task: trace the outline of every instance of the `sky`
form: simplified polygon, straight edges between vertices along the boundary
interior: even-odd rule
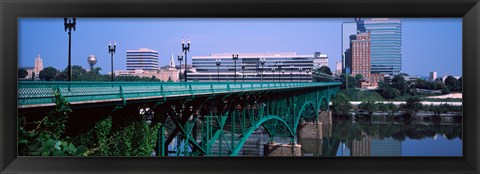
[[[160,66],[167,65],[173,53],[177,65],[176,55],[181,52],[181,39],[190,37],[192,44],[187,58],[190,65],[192,56],[205,56],[214,53],[233,53],[295,52],[299,54],[312,54],[317,51],[329,56],[329,66],[333,72],[336,68],[335,63],[341,60],[341,22],[353,21],[353,18],[77,18],[76,30],[72,32],[72,65],[79,65],[88,69],[87,57],[94,54],[97,58],[96,67],[103,67],[101,73],[109,73],[111,58],[108,52],[108,41],[116,40],[117,44],[116,54],[114,54],[114,70],[126,70],[126,50],[133,50],[141,48],[149,48],[159,52],[159,62]],[[438,76],[451,75],[461,76],[462,70],[462,18],[407,18],[402,20],[402,71],[411,75],[417,75],[428,76],[429,71],[438,71]],[[43,60],[44,68],[50,66],[63,70],[68,65],[68,35],[64,29],[63,18],[18,18],[19,58],[18,67],[33,67],[35,58],[39,53]]]

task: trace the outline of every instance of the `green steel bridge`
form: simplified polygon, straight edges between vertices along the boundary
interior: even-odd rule
[[[160,124],[159,139],[157,146],[157,156],[175,155],[184,156],[209,156],[214,155],[227,156],[237,156],[251,134],[260,127],[266,131],[272,141],[275,136],[290,137],[291,143],[295,144],[299,123],[303,120],[317,123],[319,112],[328,110],[328,104],[330,100],[340,87],[341,82],[295,82],[291,83],[273,82],[181,82],[177,83],[161,82],[27,82],[19,81],[18,86],[18,98],[17,102],[19,114],[32,117],[44,114],[55,106],[55,93],[66,99],[73,111],[69,116],[70,132],[83,131],[79,127],[91,125],[103,117],[111,116],[113,120],[124,121],[134,117],[148,120],[155,125]],[[177,140],[176,147],[169,149],[168,145]]]

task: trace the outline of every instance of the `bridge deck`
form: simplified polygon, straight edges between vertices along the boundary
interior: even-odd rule
[[[72,104],[76,104],[105,102],[162,98],[164,99],[172,97],[207,95],[229,93],[248,92],[285,89],[313,87],[336,86],[340,85],[340,82],[321,82],[317,83],[295,82],[291,83],[267,82],[262,83],[258,82],[239,82],[235,83],[227,82],[181,82],[177,83],[161,82],[69,82],[25,82],[23,81],[18,83],[18,97],[17,104],[19,108],[51,106],[55,103],[54,92],[56,88],[60,89],[61,94],[66,100]]]

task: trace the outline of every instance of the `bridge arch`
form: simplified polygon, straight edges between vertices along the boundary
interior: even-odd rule
[[[288,129],[290,136],[292,136],[292,138],[295,134],[288,124],[283,119],[278,116],[274,115],[268,115],[263,117],[254,124],[254,126],[250,127],[235,147],[230,155],[231,156],[236,156],[242,148],[243,146],[246,141],[257,128],[261,126],[267,121],[272,120],[276,120],[280,122],[284,126]]]

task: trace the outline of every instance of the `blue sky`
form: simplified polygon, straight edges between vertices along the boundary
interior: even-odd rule
[[[159,51],[160,65],[166,65],[170,59],[172,52],[175,57],[181,50],[181,43],[182,37],[191,37],[192,43],[188,62],[191,63],[191,56],[198,56],[231,52],[249,53],[272,52],[295,52],[299,54],[312,54],[317,51],[327,54],[329,58],[329,65],[333,72],[336,68],[335,63],[341,60],[341,23],[345,21],[352,21],[353,18],[253,18],[246,19],[233,18],[109,18],[77,18],[77,26],[76,31],[72,31],[72,65],[79,65],[88,68],[87,57],[92,54],[96,55],[98,62],[95,66],[103,67],[101,73],[108,73],[110,69],[110,58],[107,45],[109,40],[117,40],[117,49],[114,58],[114,70],[126,70],[126,50],[142,48],[149,48]],[[439,76],[446,74],[461,75],[462,71],[462,18],[410,18],[402,20],[402,71],[414,75],[422,75],[427,76],[430,71],[437,71]],[[44,67],[51,66],[63,70],[68,64],[68,34],[64,30],[63,18],[19,18],[19,67],[33,66],[35,57],[40,54],[44,62]]]

